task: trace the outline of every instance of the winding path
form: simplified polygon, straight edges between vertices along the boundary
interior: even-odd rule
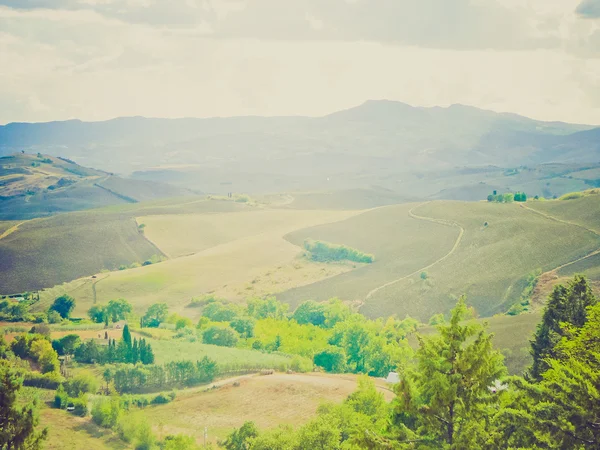
[[[375,294],[381,290],[402,281],[428,269],[450,257],[457,249],[461,241],[465,231],[462,226],[455,222],[443,219],[437,219],[418,215],[414,213],[414,210],[430,202],[425,202],[415,206],[409,210],[409,217],[419,220],[423,220],[448,226],[460,228],[459,234],[452,248],[448,253],[432,263],[398,279],[391,281],[372,290],[366,295],[363,303],[370,299]]]
[[[26,222],[27,221],[23,221],[15,225],[3,232],[0,236],[0,240],[5,238],[14,232],[18,230],[18,229],[22,224]]]

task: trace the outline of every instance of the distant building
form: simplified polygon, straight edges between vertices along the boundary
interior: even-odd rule
[[[397,372],[390,372],[387,377],[385,381],[388,383],[392,384],[396,384],[400,382],[400,380],[399,376]]]

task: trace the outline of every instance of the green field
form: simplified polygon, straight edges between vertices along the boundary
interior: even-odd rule
[[[206,356],[214,360],[221,365],[225,365],[246,364],[254,366],[262,365],[263,368],[272,368],[284,364],[289,363],[290,357],[281,354],[265,353],[258,351],[234,348],[222,347],[194,342],[190,342],[179,340],[164,340],[146,339],[152,346],[156,359],[157,365],[179,360],[199,360]]]
[[[373,210],[342,222],[299,231],[288,235],[289,241],[299,244],[306,238],[327,240],[361,249],[375,255],[377,261],[366,267],[283,293],[280,299],[295,304],[306,299],[323,300],[335,296],[348,300],[366,300],[360,311],[373,318],[397,314],[402,317],[407,314],[425,321],[435,312],[447,312],[454,304],[457,297],[465,293],[480,315],[487,316],[506,311],[519,296],[523,288],[527,274],[539,268],[548,271],[584,256],[600,247],[600,237],[592,232],[575,225],[558,221],[513,204],[499,204],[438,201],[420,205],[412,211],[421,218],[409,217],[409,206],[403,205]],[[596,199],[591,196],[576,202],[539,202],[534,205],[551,205],[566,214],[570,214],[561,208],[578,206],[582,221],[593,226],[597,214],[588,212],[597,208]],[[457,249],[448,257],[436,263],[450,251],[457,238],[459,225],[465,230]],[[427,222],[425,218],[446,221],[448,225]],[[426,273],[426,279],[420,278],[421,267]]]

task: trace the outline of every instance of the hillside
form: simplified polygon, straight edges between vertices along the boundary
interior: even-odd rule
[[[97,167],[110,172],[132,174],[135,179],[156,182],[165,182],[210,193],[242,192],[259,193],[313,191],[330,191],[383,188],[404,200],[434,198],[473,200],[494,189],[520,189],[528,183],[533,183],[527,191],[532,195],[559,196],[569,191],[584,189],[593,180],[574,178],[564,181],[570,172],[583,169],[581,165],[597,167],[600,151],[600,141],[593,138],[599,132],[591,126],[538,121],[512,114],[502,114],[461,105],[428,108],[414,107],[400,102],[368,101],[362,105],[322,117],[244,117],[193,119],[154,119],[139,117],[119,118],[102,122],[67,121],[35,124],[17,123],[0,126],[0,155],[23,150],[64,156],[84,165]],[[565,165],[561,175],[549,176],[542,166],[549,163]],[[527,167],[527,174],[516,183],[504,170]],[[470,189],[486,185],[474,199]],[[465,177],[464,168],[475,172]]]
[[[181,196],[192,194],[188,190],[174,187],[161,183],[156,183],[120,178],[110,173],[81,166],[66,158],[20,153],[0,158],[0,220],[21,220],[47,216],[63,212],[74,211],[160,198]]]

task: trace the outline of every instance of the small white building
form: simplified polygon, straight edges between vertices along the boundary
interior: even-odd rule
[[[392,384],[396,384],[400,382],[400,380],[399,376],[397,372],[390,372],[385,380],[388,383]]]

